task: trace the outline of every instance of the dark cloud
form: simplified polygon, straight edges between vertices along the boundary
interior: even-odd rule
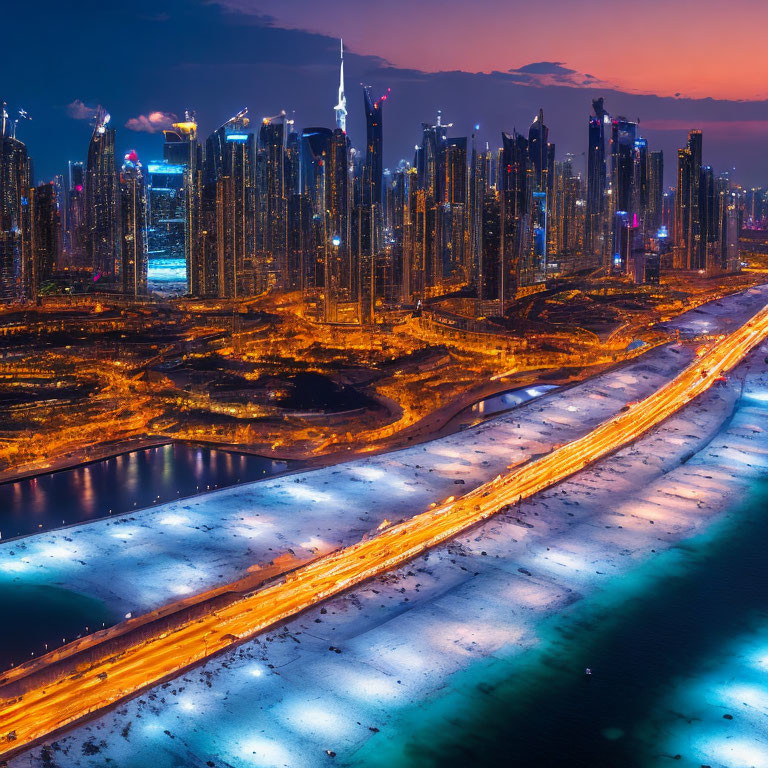
[[[510,73],[517,73],[541,75],[567,75],[576,74],[575,70],[565,67],[563,62],[551,62],[544,61],[531,63],[515,69],[509,69]]]

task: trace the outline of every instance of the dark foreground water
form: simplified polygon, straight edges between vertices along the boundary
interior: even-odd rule
[[[288,463],[255,456],[181,443],[175,443],[123,454],[74,468],[0,485],[0,531],[3,539],[42,531],[66,524],[81,522],[142,508],[212,489],[260,479],[285,470]]]
[[[541,628],[542,641],[536,649],[511,659],[478,664],[453,678],[446,694],[412,711],[398,714],[387,742],[368,742],[378,753],[377,765],[433,767],[498,766],[576,766],[594,768],[700,767],[711,764],[763,768],[768,764],[768,746],[744,719],[747,702],[754,705],[765,726],[768,716],[768,483],[761,481],[741,508],[734,510],[724,522],[711,527],[706,534],[656,556],[655,560],[608,588],[608,592],[577,604]],[[728,652],[737,638],[742,648],[762,649],[761,687],[736,686],[745,654]],[[721,749],[735,757],[716,761],[711,755]],[[583,673],[588,666],[594,670],[590,678]]]
[[[32,648],[38,656],[80,636],[113,624],[123,618],[108,609],[101,601],[66,589],[43,585],[19,583],[1,578],[0,583],[0,605],[2,609],[2,629],[0,633],[0,671],[32,658]]]

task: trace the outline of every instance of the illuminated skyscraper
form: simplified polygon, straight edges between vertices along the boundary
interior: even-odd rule
[[[363,89],[366,124],[366,145],[363,193],[363,204],[368,205],[382,205],[383,165],[383,106],[388,96],[388,92],[375,101],[371,95],[371,90],[368,86]]]
[[[257,166],[257,233],[259,266],[263,274],[259,282],[263,285],[285,290],[290,287],[292,281],[289,273],[288,252],[288,221],[286,180],[286,125],[285,112],[275,117],[264,118],[259,130]]]
[[[648,153],[648,200],[646,229],[651,235],[656,234],[663,223],[664,168],[663,151],[653,151]]]
[[[478,287],[478,297],[480,297],[480,289],[482,262],[484,209],[486,197],[492,186],[491,165],[492,153],[486,144],[485,152],[477,149],[475,134],[472,134],[472,143],[470,169],[468,211],[469,283]],[[476,124],[475,131],[480,128]]]
[[[20,298],[22,290],[22,207],[31,183],[31,172],[29,159],[25,145],[15,137],[15,130],[8,116],[4,103],[0,107],[0,300],[5,301]]]
[[[677,269],[688,270],[704,270],[706,266],[706,249],[702,237],[701,200],[702,152],[702,133],[698,130],[691,130],[686,147],[678,151],[678,165],[674,235],[675,239],[674,264]]]
[[[186,207],[185,186],[186,166],[167,163],[151,162],[146,165],[147,195],[147,231],[149,262],[166,262],[173,260],[183,263],[186,258]]]
[[[287,279],[285,290],[303,290],[304,264],[313,257],[313,213],[310,198],[302,189],[301,170],[302,164],[301,155],[302,147],[301,136],[293,130],[293,121],[289,121],[290,130],[286,140],[285,163],[285,193],[287,197],[287,257],[288,261],[286,273]]]
[[[338,101],[334,108],[336,120],[336,127],[346,134],[346,121],[347,113],[345,92],[344,85],[344,72],[343,49],[343,40],[340,40],[340,77],[338,93]]]
[[[503,315],[508,303],[520,296],[542,288],[546,278],[546,251],[545,247],[546,207],[546,193],[535,189],[535,171],[529,152],[529,142],[523,135],[502,133],[500,209],[500,259],[499,314]]]
[[[125,155],[119,179],[120,201],[120,234],[122,290],[124,295],[134,298],[146,295],[148,262],[146,225],[147,200],[143,169],[134,150]]]
[[[110,117],[103,109],[99,108],[94,129],[88,151],[85,178],[85,240],[88,265],[94,271],[94,281],[114,287],[120,275],[120,252],[118,232],[118,181],[115,151],[115,130],[108,127]]]
[[[84,163],[80,161],[76,162],[70,161],[68,167],[66,197],[66,216],[64,250],[66,257],[66,265],[70,267],[82,267],[87,266],[85,231],[85,168]]]
[[[326,265],[326,252],[331,245],[331,236],[329,230],[329,216],[326,204],[332,131],[326,128],[317,127],[304,129],[301,139],[301,192],[308,202],[310,218],[311,241],[304,250],[304,258],[301,270],[302,292],[305,309],[309,316],[318,321],[323,319],[325,314],[325,301],[324,297]]]
[[[559,274],[567,275],[592,266],[592,260],[583,258],[585,220],[584,216],[585,202],[582,180],[574,171],[572,156],[568,155],[565,161],[556,163],[555,167],[552,210],[550,220],[551,240],[553,244],[553,266]]]
[[[253,134],[246,132],[249,122],[245,108],[211,134],[206,143],[204,185],[202,194],[207,197],[200,205],[207,218],[200,224],[204,243],[203,256],[206,262],[204,270],[209,277],[215,274],[215,287],[207,280],[207,290],[222,298],[242,298],[250,296],[266,286],[256,285],[255,258],[254,225],[255,219],[254,168],[255,146]],[[215,238],[215,253],[210,247]],[[215,257],[215,266],[209,262]]]
[[[354,250],[351,241],[351,192],[349,141],[343,129],[338,128],[331,133],[325,181],[326,207],[328,217],[324,255],[324,287],[325,305],[324,318],[326,322],[352,322],[356,321],[359,284],[357,264],[353,263]]]
[[[31,300],[37,299],[53,276],[61,253],[61,223],[56,188],[53,182],[29,188],[23,208],[24,216],[24,235],[22,277],[24,295]]]
[[[165,140],[163,151],[164,165],[175,170],[173,174],[164,175],[168,185],[163,187],[162,172],[158,169],[160,189],[165,189],[168,193],[160,193],[155,201],[150,190],[150,252],[164,251],[166,258],[178,259],[184,257],[185,263],[187,290],[193,295],[205,295],[203,260],[200,255],[204,252],[200,229],[200,221],[202,177],[202,148],[197,139],[197,125],[194,113],[187,111],[184,119],[163,132]],[[178,222],[183,216],[183,255],[178,246],[178,239],[181,229]],[[152,167],[160,164],[149,164],[148,169],[150,176],[150,189],[155,189]],[[168,219],[164,225],[154,214],[160,214],[159,219]],[[164,233],[157,242],[157,233]],[[183,170],[183,174],[178,174],[179,169]]]
[[[605,251],[607,201],[606,197],[607,183],[605,141],[605,128],[611,123],[610,118],[604,107],[603,98],[592,101],[594,114],[590,116],[588,129],[589,137],[587,160],[587,183],[585,237],[585,251],[595,256],[595,265],[602,264]]]

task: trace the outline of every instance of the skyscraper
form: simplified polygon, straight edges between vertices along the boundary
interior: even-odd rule
[[[86,208],[85,235],[87,261],[94,274],[94,281],[100,284],[115,285],[120,275],[120,260],[118,230],[118,184],[115,151],[115,130],[108,127],[110,116],[99,106],[88,152],[85,177],[85,204]]]
[[[647,231],[652,235],[656,235],[663,223],[664,168],[663,151],[650,151],[648,155],[648,196],[647,221]]]
[[[327,221],[324,255],[324,295],[325,299],[324,318],[326,322],[345,322],[354,321],[357,310],[359,279],[357,264],[352,262],[356,251],[352,248],[350,211],[352,190],[350,180],[349,141],[346,134],[342,128],[335,128],[330,137],[325,183]]]
[[[364,87],[363,92],[366,123],[366,147],[364,171],[363,200],[364,205],[382,205],[383,175],[383,107],[388,96],[389,90],[378,99],[374,100],[372,96],[370,87]]]
[[[186,258],[186,235],[187,223],[185,189],[186,166],[162,162],[149,162],[146,167],[147,195],[147,231],[149,262],[167,262],[174,259],[183,263]]]
[[[291,285],[292,278],[289,273],[288,252],[288,219],[286,181],[286,126],[285,113],[272,117],[264,118],[259,130],[258,145],[256,194],[257,198],[257,235],[260,267],[263,274],[259,282],[265,286],[272,286],[285,290]]]
[[[36,300],[47,282],[53,277],[61,252],[61,225],[57,193],[54,183],[47,183],[29,189],[23,207],[23,251],[22,273],[23,293],[27,299]]]
[[[119,179],[120,199],[120,235],[122,290],[125,296],[136,298],[146,295],[147,287],[148,256],[147,251],[146,215],[147,203],[146,190],[142,167],[136,152],[132,150],[125,155]]]
[[[30,163],[25,145],[16,137],[4,103],[0,107],[0,300],[11,300],[20,298],[22,290],[22,207],[31,183],[31,172]]]
[[[347,113],[345,92],[344,85],[344,72],[343,49],[343,40],[340,40],[340,78],[338,92],[338,101],[334,108],[336,120],[336,127],[346,134],[346,121]]]
[[[66,196],[66,210],[65,241],[63,245],[66,256],[67,267],[87,267],[86,238],[85,222],[86,218],[85,195],[85,167],[82,161],[69,161],[68,166]]]
[[[602,264],[604,259],[606,230],[607,184],[605,144],[605,128],[612,121],[604,107],[603,97],[592,101],[594,115],[589,116],[589,139],[587,159],[587,183],[585,237],[585,251],[595,257],[595,265]]]
[[[205,251],[201,238],[200,226],[201,192],[203,182],[202,171],[202,148],[197,139],[197,125],[194,113],[186,110],[184,120],[173,124],[171,129],[163,130],[165,141],[163,149],[164,165],[183,170],[183,175],[174,174],[173,179],[168,178],[168,199],[164,201],[170,213],[167,232],[175,242],[169,251],[168,245],[160,247],[174,254],[173,258],[179,258],[178,239],[179,229],[178,218],[183,211],[184,225],[183,230],[184,234],[183,255],[185,262],[187,290],[194,295],[204,295],[204,272],[202,255]],[[150,227],[156,227],[151,213]],[[156,250],[150,242],[150,251]],[[154,208],[150,199],[150,212]]]
[[[675,239],[674,264],[677,269],[688,270],[704,270],[706,266],[706,250],[702,239],[701,200],[702,152],[702,134],[700,130],[691,130],[689,134],[686,146],[678,151],[678,164],[674,235]]]
[[[200,225],[203,244],[204,271],[206,275],[206,291],[221,298],[241,298],[253,295],[264,286],[256,286],[254,226],[255,222],[254,164],[255,143],[253,134],[246,131],[249,124],[246,108],[228,120],[209,137],[206,143],[203,195],[201,206],[205,219]]]

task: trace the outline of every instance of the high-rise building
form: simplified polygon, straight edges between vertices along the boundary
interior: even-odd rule
[[[15,128],[9,119],[4,102],[0,107],[0,302],[21,298],[22,291],[22,208],[31,184],[31,169],[26,147],[15,135]]]
[[[366,147],[364,171],[363,198],[363,205],[382,205],[383,177],[383,107],[390,91],[388,91],[378,99],[374,100],[369,87],[364,87],[363,91],[366,123]]]
[[[146,295],[148,263],[146,223],[147,219],[147,202],[146,189],[142,166],[135,151],[125,154],[119,178],[120,202],[120,238],[122,290],[125,296],[136,298]]]
[[[66,258],[66,266],[80,268],[88,266],[87,256],[85,191],[85,164],[81,161],[69,161],[67,177],[65,213],[65,234],[63,248]]]
[[[336,120],[336,127],[344,133],[346,133],[346,121],[347,113],[345,92],[344,85],[344,72],[343,49],[343,40],[340,40],[340,77],[338,93],[338,101],[334,108]]]
[[[250,296],[264,287],[256,285],[257,273],[255,269],[255,209],[254,171],[255,143],[253,134],[246,131],[249,121],[245,108],[211,134],[206,143],[205,161],[202,190],[201,211],[205,218],[201,221],[202,257],[204,261],[203,271],[206,276],[206,294],[224,298],[242,298]]]
[[[611,120],[610,165],[610,182],[609,211],[611,252],[609,263],[605,265],[614,274],[622,275],[629,273],[633,246],[639,225],[638,214],[635,208],[635,144],[638,137],[638,124],[620,116]]]
[[[275,287],[286,291],[296,279],[290,274],[288,254],[288,209],[286,154],[286,125],[285,112],[275,117],[264,118],[259,131],[256,173],[258,262],[263,273],[259,282],[264,287]]]
[[[701,203],[702,153],[702,134],[700,130],[691,130],[689,134],[686,147],[678,150],[678,164],[674,235],[675,240],[674,265],[677,269],[688,270],[704,270],[706,266],[706,250],[702,236]]]
[[[501,226],[501,284],[499,290],[500,314],[504,313],[509,303],[520,296],[543,288],[546,277],[546,193],[535,188],[535,171],[530,155],[528,140],[523,135],[502,133],[500,206]]]
[[[193,295],[206,295],[204,273],[204,264],[201,254],[205,252],[201,238],[200,223],[202,176],[202,148],[197,139],[197,125],[194,113],[186,110],[184,120],[173,124],[171,129],[164,130],[163,165],[173,169],[173,173],[164,176],[168,186],[163,186],[163,174],[157,163],[149,164],[147,168],[150,184],[149,216],[150,238],[150,255],[154,252],[158,255],[149,257],[162,269],[163,259],[172,259],[175,265],[183,256],[186,275],[186,288]],[[152,169],[158,172],[159,188],[168,191],[158,193],[156,201],[151,199],[154,183]],[[183,216],[183,255],[180,250],[178,238],[181,230],[178,220]],[[181,272],[180,268],[172,266],[173,273]],[[167,219],[165,223],[157,219]]]
[[[594,114],[590,116],[588,129],[589,139],[587,158],[587,183],[585,237],[585,252],[594,256],[596,266],[603,264],[606,251],[607,175],[605,139],[606,126],[611,125],[611,119],[604,107],[604,100],[600,98],[593,101],[593,110]]]
[[[585,203],[582,179],[575,173],[572,156],[568,155],[564,161],[555,164],[553,195],[550,220],[550,239],[552,243],[552,267],[555,272],[566,275],[588,268],[593,265],[593,259],[584,259],[584,247]]]
[[[97,113],[94,129],[88,151],[85,176],[85,236],[87,265],[94,271],[94,280],[99,284],[116,287],[120,276],[120,255],[118,231],[118,181],[115,151],[115,130],[108,127],[110,116],[100,107]]]
[[[54,275],[61,252],[61,226],[57,190],[53,182],[29,188],[23,206],[23,243],[22,273],[23,293],[27,299],[36,300]]]
[[[664,222],[663,216],[664,172],[663,152],[659,150],[648,152],[648,204],[646,218],[646,229],[652,235],[656,234]]]
[[[147,232],[148,250],[150,265],[156,262],[167,262],[174,260],[184,263],[186,259],[186,240],[187,216],[185,192],[186,188],[185,180],[187,171],[186,165],[174,164],[166,162],[149,162],[146,167],[147,195]]]
[[[324,258],[324,320],[332,323],[355,322],[357,318],[359,279],[358,265],[354,261],[355,252],[351,240],[351,199],[352,189],[350,175],[349,139],[343,129],[335,128],[330,137],[325,183],[327,222],[325,229]]]

